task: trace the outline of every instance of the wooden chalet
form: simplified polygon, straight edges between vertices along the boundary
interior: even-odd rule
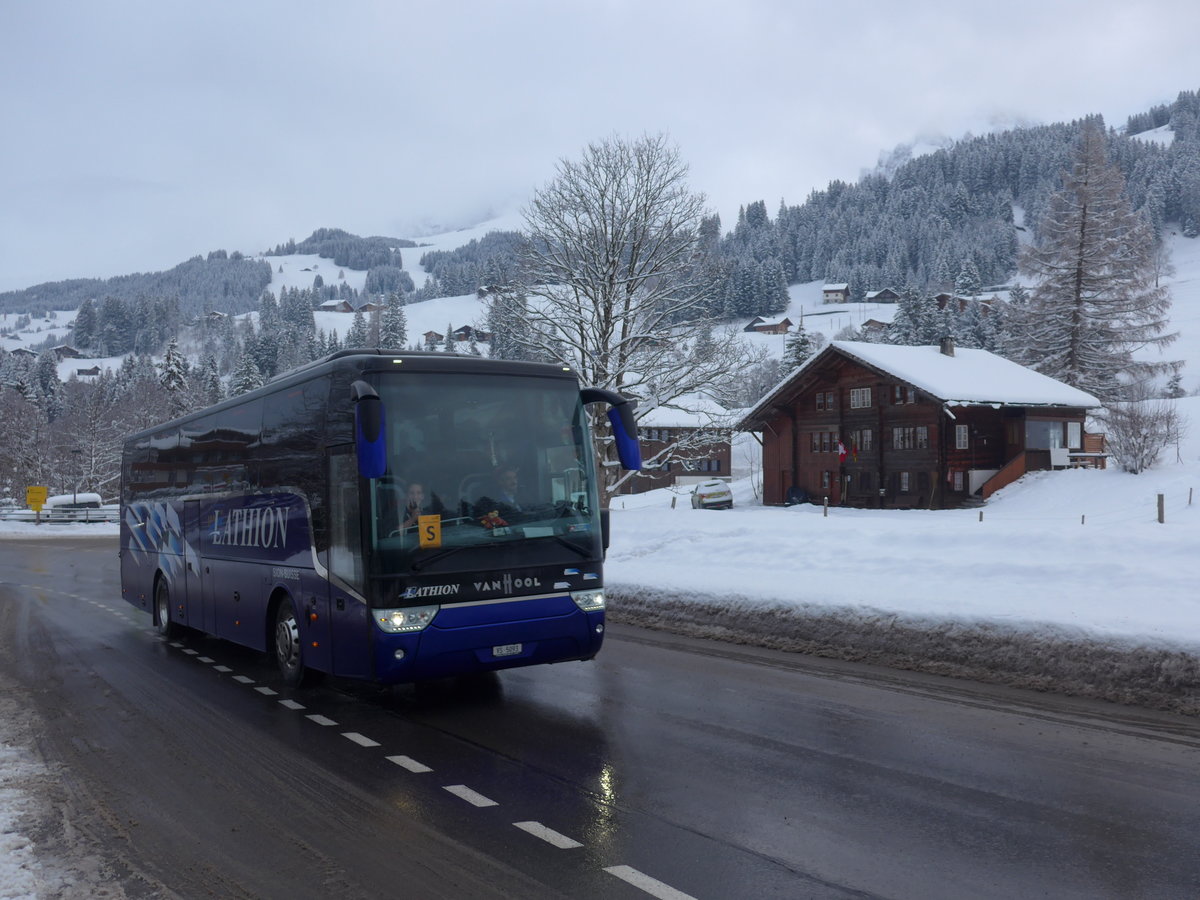
[[[1086,410],[1101,405],[1093,396],[981,349],[956,349],[949,338],[939,346],[904,346],[835,340],[789,376],[737,422],[734,430],[762,433],[764,503],[775,504],[808,500],[855,507],[904,508],[950,508],[974,505],[1029,471],[1102,461],[1094,436],[1084,435]]]
[[[845,303],[849,301],[849,285],[846,283],[831,283],[823,285],[822,290],[823,302],[827,304],[839,303]]]
[[[897,303],[900,299],[899,293],[890,288],[867,292],[864,298],[866,302],[885,303]]]
[[[672,485],[686,485],[713,479],[730,479],[732,466],[731,415],[707,396],[692,394],[677,399],[669,406],[659,406],[638,418],[638,427],[643,459],[648,464],[638,475],[625,481],[618,489],[619,494],[632,494]],[[673,458],[658,463],[665,454]]]
[[[318,306],[316,310],[327,312],[350,313],[354,312],[354,308],[347,300],[338,300],[336,301],[329,301]]]
[[[787,317],[770,319],[757,316],[744,327],[743,331],[748,333],[783,334],[788,333],[794,323]]]

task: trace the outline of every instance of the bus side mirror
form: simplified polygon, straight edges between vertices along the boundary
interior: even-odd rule
[[[610,510],[606,508],[599,511],[600,515],[602,539],[602,548],[605,552],[609,549],[611,532],[610,519]]]
[[[387,463],[385,417],[383,404],[377,393],[369,384],[361,380],[351,383],[351,398],[355,406],[355,439],[357,462],[360,475],[368,479],[379,478],[386,473]]]
[[[581,391],[582,402],[586,404],[600,401],[608,403],[610,407],[607,414],[611,424],[619,460],[623,468],[629,470],[640,470],[642,466],[641,453],[633,411],[636,401],[611,391],[597,388],[586,388]]]

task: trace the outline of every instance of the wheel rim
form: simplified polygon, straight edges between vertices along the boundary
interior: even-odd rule
[[[164,583],[160,581],[156,593],[156,601],[158,620],[158,630],[164,633],[168,630],[170,622],[170,613],[169,592]]]
[[[292,611],[289,609],[280,615],[276,628],[276,647],[277,657],[281,665],[288,670],[293,670],[299,665],[300,643],[298,624]]]

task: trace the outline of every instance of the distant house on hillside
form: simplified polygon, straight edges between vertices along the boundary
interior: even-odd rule
[[[1087,410],[1101,405],[1095,397],[984,350],[957,349],[949,339],[940,347],[835,341],[798,368],[737,421],[735,430],[762,433],[764,503],[775,504],[806,498],[855,507],[950,508],[977,503],[1031,470],[1100,463],[1097,437],[1083,433]]]
[[[822,290],[823,298],[823,302],[827,304],[838,303],[845,303],[849,301],[849,285],[846,283],[833,283],[823,285]]]
[[[38,355],[28,348],[21,347],[12,349],[11,354],[15,356],[20,355],[32,357],[36,357]]]
[[[80,358],[81,354],[77,349],[69,345],[64,344],[52,348],[58,360],[61,361],[68,358]]]
[[[440,342],[444,340],[445,336],[438,332],[432,330],[424,332],[422,336],[424,341],[426,344]]]
[[[762,317],[755,317],[744,327],[743,331],[770,334],[786,334],[794,323],[788,318],[779,318],[769,319]]]
[[[865,336],[869,336],[878,338],[882,338],[887,332],[890,324],[871,318],[863,322],[859,330]]]
[[[476,329],[470,325],[465,325],[454,329],[452,333],[456,341],[468,341],[473,338],[478,342],[488,342],[491,338],[491,333]]]
[[[326,312],[351,313],[354,312],[354,308],[347,300],[340,300],[338,301],[330,301],[322,304],[316,309]]]
[[[865,294],[865,299],[868,302],[883,303],[895,303],[899,301],[900,295],[890,287],[875,291],[870,291]]]
[[[89,368],[77,368],[74,374],[78,377],[94,377],[99,376],[101,371],[99,366],[96,365]]]

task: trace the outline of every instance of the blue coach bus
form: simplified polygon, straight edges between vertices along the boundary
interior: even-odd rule
[[[124,598],[152,615],[156,629],[169,638],[187,627],[275,655],[286,683],[299,686],[320,672],[392,684],[534,664],[591,659],[601,647],[604,625],[602,562],[607,543],[607,511],[600,511],[586,406],[605,403],[622,466],[641,467],[631,401],[607,390],[580,387],[575,373],[562,366],[429,353],[354,350],[340,352],[290,372],[262,388],[126,438],[122,460],[121,575]]]

